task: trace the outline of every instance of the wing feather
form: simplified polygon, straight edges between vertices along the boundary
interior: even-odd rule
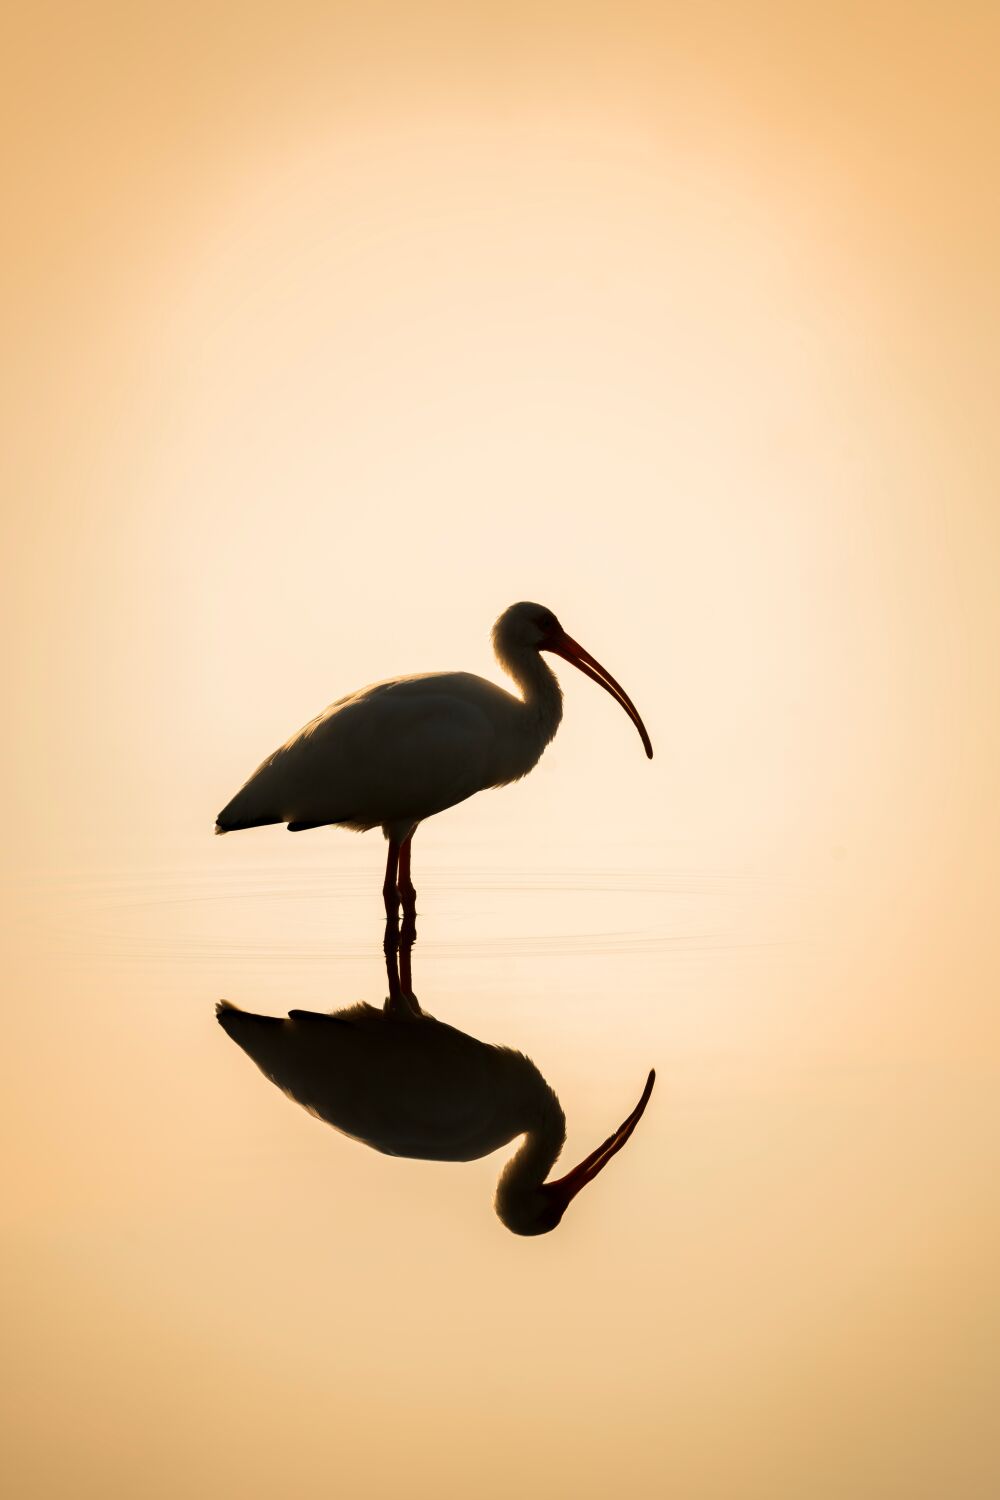
[[[488,681],[462,672],[382,682],[335,703],[310,722],[263,763],[218,818],[223,830],[280,821],[301,827],[335,823],[361,828],[430,816],[492,784],[498,742],[509,732],[520,702]]]

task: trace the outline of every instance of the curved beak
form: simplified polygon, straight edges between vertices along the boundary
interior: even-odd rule
[[[605,689],[621,705],[637,728],[648,759],[654,757],[650,739],[640,716],[632,701],[620,685],[603,666],[581,646],[564,632],[560,632],[542,643],[541,649],[549,651],[565,659]]]
[[[563,1177],[544,1184],[544,1190],[558,1200],[564,1209],[575,1195],[601,1172],[616,1153],[622,1149],[632,1134],[648,1103],[655,1081],[655,1070],[650,1070],[642,1095],[636,1107],[628,1117],[608,1139]]]

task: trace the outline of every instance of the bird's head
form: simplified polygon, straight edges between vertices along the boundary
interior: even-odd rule
[[[547,649],[550,641],[556,639],[564,633],[558,619],[552,611],[536,603],[523,601],[510,606],[496,621],[493,632],[495,642],[500,649],[511,647],[525,649],[542,650]]]
[[[504,1173],[498,1185],[495,1206],[497,1214],[508,1229],[521,1236],[534,1236],[547,1233],[556,1228],[573,1198],[598,1175],[629,1139],[645,1109],[655,1083],[655,1071],[651,1070],[641,1097],[634,1110],[612,1135],[562,1178],[533,1185],[521,1185],[516,1173]]]
[[[635,705],[621,686],[603,666],[566,632],[552,611],[536,603],[520,602],[509,607],[497,620],[493,629],[493,639],[497,657],[504,662],[527,650],[546,651],[561,657],[604,688],[622,707],[637,728],[648,758],[653,756],[651,741]]]

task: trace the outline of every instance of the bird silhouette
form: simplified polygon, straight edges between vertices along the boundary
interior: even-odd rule
[[[364,1003],[327,1014],[294,1009],[286,1019],[247,1013],[222,1000],[217,1007],[218,1022],[272,1083],[299,1104],[343,1134],[384,1154],[427,1160],[471,1162],[522,1136],[524,1140],[500,1173],[495,1196],[495,1211],[508,1230],[525,1237],[546,1233],[558,1226],[571,1200],[600,1173],[631,1136],[648,1103],[656,1075],[651,1070],[638,1103],[626,1120],[594,1151],[563,1177],[548,1180],[565,1140],[565,1115],[556,1095],[530,1058],[509,1048],[485,1043],[424,1013],[412,992],[407,943],[399,957],[388,951],[389,995],[381,1009]]]
[[[609,672],[565,632],[553,612],[537,604],[523,602],[509,607],[494,624],[493,640],[496,657],[520,690],[520,697],[474,674],[456,672],[403,677],[372,685],[336,701],[265,760],[217,817],[217,834],[283,822],[293,833],[331,824],[363,832],[380,825],[389,844],[383,893],[387,917],[415,913],[416,894],[411,877],[411,841],[419,823],[483,790],[517,781],[533,768],[556,733],[562,717],[562,695],[556,676],[541,658],[544,651],[571,663],[615,697],[635,724],[648,757],[654,752],[635,705]]]

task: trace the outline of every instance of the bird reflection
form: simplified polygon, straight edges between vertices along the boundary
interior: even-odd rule
[[[565,1116],[556,1095],[529,1058],[509,1048],[486,1044],[424,1013],[412,991],[409,941],[399,947],[386,951],[389,995],[382,1009],[363,1003],[328,1014],[294,1009],[286,1019],[249,1014],[222,1000],[216,1009],[220,1024],[271,1081],[298,1103],[342,1133],[385,1154],[428,1160],[469,1161],[483,1157],[521,1136],[525,1139],[500,1173],[495,1196],[495,1211],[508,1229],[520,1235],[544,1234],[558,1226],[568,1205],[627,1142],[646,1108],[656,1076],[651,1070],[638,1105],[613,1134],[563,1177],[547,1180],[565,1141]]]

